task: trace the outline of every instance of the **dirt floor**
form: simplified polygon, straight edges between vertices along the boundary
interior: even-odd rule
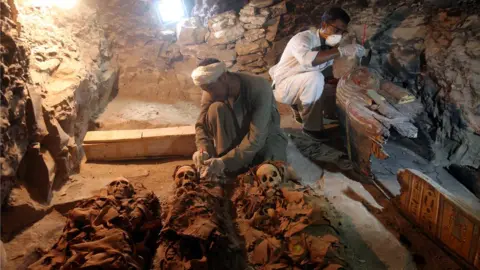
[[[336,219],[341,229],[340,233],[347,247],[346,259],[353,269],[462,269],[446,254],[401,217],[388,200],[372,185],[359,183],[338,172],[326,171],[300,154],[291,141],[288,147],[288,159],[301,178],[304,184],[313,186],[319,193],[324,194],[336,209]],[[68,183],[60,190],[55,192],[53,204],[88,197],[94,194],[108,182],[118,177],[122,176],[135,183],[141,183],[148,189],[153,191],[162,201],[166,201],[173,189],[172,175],[176,165],[192,164],[190,159],[170,160],[157,159],[142,161],[129,161],[113,163],[83,163],[79,174],[73,175]],[[123,100],[114,100],[98,121],[104,123],[99,129],[117,129],[148,128],[166,125],[182,125],[194,123],[198,107],[192,104],[184,103],[175,105]],[[40,225],[32,227],[5,245],[10,265],[21,257],[16,250],[28,242],[28,235],[37,235],[36,231],[46,229]],[[288,108],[280,107],[283,128],[296,129],[301,127],[292,120]],[[56,237],[53,231],[49,238]]]

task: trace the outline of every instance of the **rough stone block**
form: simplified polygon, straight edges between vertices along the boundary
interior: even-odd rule
[[[237,42],[235,49],[238,55],[247,55],[257,53],[263,53],[265,49],[269,47],[268,41],[265,40],[267,39],[261,39],[254,42],[249,42],[245,40],[240,40],[242,41]]]
[[[262,28],[262,25],[248,24],[244,24],[243,26],[246,30],[257,29]]]
[[[258,15],[254,16],[240,16],[240,18],[239,18],[242,23],[248,24],[259,25],[261,26],[267,21],[268,17],[269,16],[261,15]]]
[[[198,44],[205,42],[205,36],[209,30],[204,27],[197,21],[192,19],[182,21],[177,24],[177,44],[181,45]]]
[[[44,119],[41,96],[33,89],[29,89],[29,94],[30,98],[27,102],[27,107],[26,105],[27,113],[27,125],[32,135],[35,142],[40,142],[48,135],[48,131]]]
[[[270,7],[269,8],[269,9],[271,13],[271,17],[277,17],[286,13],[287,13],[286,1],[281,1],[281,2],[277,4]]]
[[[269,18],[271,14],[271,12],[269,8],[261,8],[259,12],[259,15]]]
[[[242,65],[246,65],[245,64],[251,63],[258,60],[261,55],[256,54],[252,54],[250,55],[243,55],[238,57],[236,62]]]
[[[273,4],[274,2],[274,0],[251,0],[248,5],[254,7],[258,8],[262,8],[267,7]]]
[[[280,17],[277,17],[270,20],[266,22],[267,27],[266,34],[266,38],[269,42],[273,42],[275,39],[280,21]]]
[[[247,41],[252,42],[260,39],[265,37],[265,29],[261,28],[257,29],[255,29],[249,30],[245,32],[244,36]]]
[[[39,202],[48,202],[51,197],[51,190],[55,179],[56,169],[56,165],[55,160],[52,156],[49,151],[45,149],[41,149],[39,144],[29,148],[23,161],[27,165],[23,179],[25,186],[29,192],[31,198]]]
[[[233,43],[234,42],[243,37],[245,31],[242,25],[238,24],[233,27],[216,32],[211,32],[208,40],[208,44],[212,46],[216,45]]]
[[[256,15],[256,13],[257,9],[254,7],[247,5],[245,7],[241,9],[239,13],[241,14],[239,15],[248,16],[252,16]]]
[[[223,50],[211,47],[207,44],[201,44],[199,45],[193,45],[181,47],[181,53],[186,56],[190,56],[202,60],[208,58],[214,58],[218,59],[222,61],[234,61],[236,58],[236,53],[234,49],[227,50]]]

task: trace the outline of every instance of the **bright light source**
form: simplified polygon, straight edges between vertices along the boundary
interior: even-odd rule
[[[164,23],[178,22],[180,20],[186,17],[185,9],[182,0],[161,0],[158,4],[158,10],[161,18]]]
[[[73,8],[77,4],[77,0],[31,0],[27,2],[32,6],[39,7],[49,7],[54,6],[58,7],[62,9],[69,9]]]

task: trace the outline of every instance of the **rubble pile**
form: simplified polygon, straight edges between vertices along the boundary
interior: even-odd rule
[[[241,243],[237,236],[230,212],[231,208],[228,200],[224,196],[224,191],[217,181],[213,182],[203,180],[200,182],[199,173],[193,164],[192,166],[180,166],[176,168],[174,175],[176,190],[171,202],[169,211],[165,219],[164,226],[159,236],[159,246],[156,253],[152,269],[245,269]]]
[[[300,185],[292,169],[282,162],[266,162],[254,168],[248,173],[238,177],[239,186],[235,190],[232,200],[237,212],[237,223],[240,235],[244,238],[249,264],[256,269],[338,269],[347,267],[342,259],[343,246],[340,241],[336,228],[332,226],[330,214],[324,210],[328,203],[324,198],[317,196],[311,188]]]
[[[41,259],[31,265],[28,269],[70,269],[91,268],[114,269],[145,269],[151,262],[155,250],[156,238],[161,227],[160,204],[157,197],[140,185],[133,186],[123,177],[110,183],[106,188],[102,190],[100,195],[83,201],[68,213],[68,219],[62,235],[50,251],[45,254]]]

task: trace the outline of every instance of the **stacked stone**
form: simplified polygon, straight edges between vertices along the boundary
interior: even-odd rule
[[[243,24],[245,30],[244,37],[236,43],[235,50],[238,56],[236,65],[232,67],[232,71],[247,71],[258,74],[266,72],[268,68],[264,59],[266,51],[270,46],[270,43],[274,41],[280,21],[280,16],[287,12],[285,1],[275,4],[273,0],[258,0],[252,1],[241,10],[239,19]]]
[[[236,58],[234,47],[235,42],[242,37],[245,31],[238,19],[238,16],[232,10],[215,16],[210,19],[208,23],[208,28],[202,26],[198,20],[191,18],[189,23],[183,23],[177,27],[177,44],[180,45],[180,53],[184,56],[196,57],[199,61],[208,58],[216,58],[226,63],[228,67],[232,66]]]

